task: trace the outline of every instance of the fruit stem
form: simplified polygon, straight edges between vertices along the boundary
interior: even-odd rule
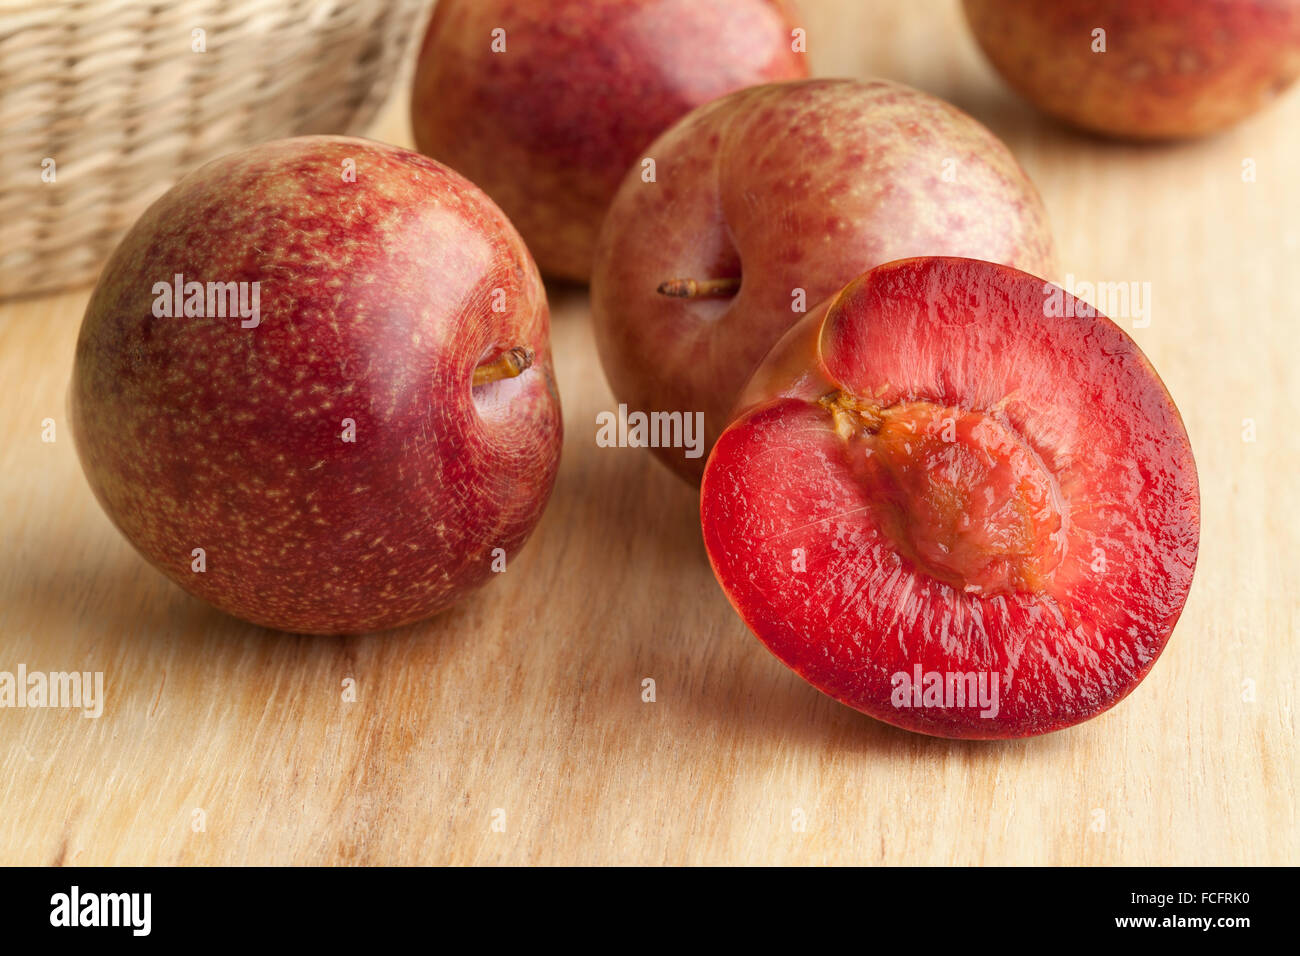
[[[663,295],[682,298],[696,298],[734,295],[741,286],[741,277],[725,277],[721,278],[698,280],[691,278],[678,278],[665,281],[658,286],[657,291]]]
[[[473,372],[472,385],[477,386],[504,379],[516,377],[532,365],[535,353],[527,347],[517,346],[509,349],[490,362],[479,365]]]

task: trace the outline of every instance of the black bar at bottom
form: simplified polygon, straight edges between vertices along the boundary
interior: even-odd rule
[[[477,869],[10,868],[0,871],[0,920],[6,945],[26,939],[46,943],[130,945],[162,942],[319,944],[334,947],[352,940],[373,944],[390,934],[450,944],[464,932],[484,941],[513,930],[552,943],[571,942],[580,949],[671,945],[714,938],[734,944],[748,937],[767,938],[777,924],[809,945],[843,934],[849,940],[955,944],[1017,938],[1023,941],[1114,939],[1185,941],[1194,935],[1225,944],[1248,941],[1253,930],[1286,930],[1282,911],[1294,880],[1290,870],[1233,868],[988,869],[934,868],[819,870],[735,869],[721,877],[715,870],[565,870],[560,873]]]

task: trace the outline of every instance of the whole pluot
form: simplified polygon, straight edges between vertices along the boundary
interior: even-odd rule
[[[657,161],[657,181],[648,184],[632,170],[620,188],[603,227],[592,285],[592,307],[599,353],[614,394],[633,412],[702,415],[706,448],[721,434],[744,381],[784,332],[861,271],[893,259],[924,254],[967,256],[1007,264],[1047,278],[1054,271],[1054,248],[1044,207],[1034,187],[1004,144],[975,120],[939,99],[895,83],[819,79],[758,86],[728,95],[689,114],[650,147]],[[679,475],[698,483],[705,458],[668,438],[655,451]]]
[[[188,591],[249,622],[292,631],[324,633],[370,631],[418,620],[449,606],[498,571],[530,534],[551,492],[560,453],[561,421],[549,350],[549,317],[543,286],[526,248],[501,211],[464,177],[417,153],[355,138],[308,137],[272,142],[225,156],[191,173],[146,211],[111,257],[89,302],[78,341],[69,402],[77,447],[90,486],[115,524],[143,556]]]

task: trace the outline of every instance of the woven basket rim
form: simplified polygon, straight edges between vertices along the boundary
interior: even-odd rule
[[[39,19],[50,20],[54,14],[76,8],[99,8],[103,9],[129,7],[155,7],[159,5],[159,0],[0,0],[0,15],[11,13],[21,13],[34,20]],[[190,5],[210,4],[212,0],[168,0],[168,5],[175,7]],[[254,0],[220,0],[224,3],[239,2],[248,3]],[[0,26],[5,25],[0,20]]]
[[[74,7],[86,7],[96,4],[102,6],[123,6],[137,3],[143,5],[149,4],[152,0],[37,0],[0,0],[0,14],[8,12],[22,12],[26,14],[47,14]],[[190,0],[178,0],[178,2],[190,2]]]
[[[364,135],[413,58],[410,52],[420,33],[410,26],[428,14],[429,0],[0,0],[0,103],[3,149],[27,175],[0,176],[0,301],[89,284],[133,221],[177,179],[220,155],[248,145],[292,135]],[[216,56],[196,60],[190,49],[190,26],[207,20],[221,38]],[[57,187],[44,178],[44,157],[61,157]]]

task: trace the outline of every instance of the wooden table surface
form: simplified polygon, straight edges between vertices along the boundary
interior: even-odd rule
[[[94,502],[77,461],[63,406],[86,289],[0,306],[0,669],[104,671],[107,702],[98,720],[67,710],[0,709],[0,862],[31,864],[461,863],[1274,864],[1296,861],[1296,660],[1300,377],[1294,372],[1300,315],[1293,287],[1300,250],[1300,92],[1222,137],[1183,145],[1142,149],[1092,140],[1051,124],[1014,97],[981,59],[953,3],[803,0],[812,66],[817,75],[884,75],[940,95],[972,113],[1008,142],[1043,192],[1058,239],[1063,279],[1151,284],[1150,325],[1131,329],[1182,409],[1199,465],[1204,510],[1199,568],[1185,613],[1164,656],[1132,697],[1096,720],[1044,738],[998,743],[934,740],[881,725],[822,696],[783,667],[747,631],[715,584],[699,537],[696,494],[640,450],[596,447],[596,413],[614,406],[594,351],[585,289],[553,287],[554,346],[567,426],[563,462],[552,501],[533,538],[505,575],[448,614],[392,633],[340,638],[293,637],[241,624],[189,597],[137,557]],[[402,88],[372,136],[409,144]],[[42,442],[43,419],[55,419],[55,442]],[[656,681],[656,701],[642,701],[643,679]],[[1243,182],[1243,161],[1253,160],[1257,181]]]

